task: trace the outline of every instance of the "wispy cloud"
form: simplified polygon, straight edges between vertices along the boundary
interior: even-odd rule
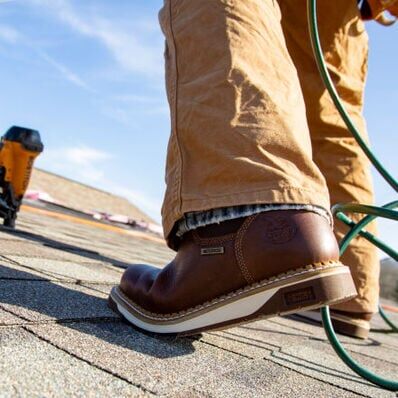
[[[111,159],[113,156],[106,152],[91,147],[83,146],[78,147],[74,147],[63,149],[65,156],[66,160],[78,165],[87,166],[94,166],[95,163],[98,162]]]
[[[123,197],[127,199],[144,211],[157,221],[160,221],[160,209],[161,205],[160,201],[147,195],[147,194],[136,189],[131,188],[126,185],[121,185],[108,176],[109,167],[109,163],[112,159],[113,155],[93,147],[85,146],[72,147],[62,148],[47,148],[41,157],[38,158],[38,166],[53,172],[99,188]]]
[[[0,40],[2,40],[2,41],[10,44],[14,44],[18,42],[21,38],[21,34],[15,29],[9,26],[1,24],[0,27]]]
[[[48,148],[40,159],[40,163],[45,168],[64,175],[72,176],[76,179],[87,183],[94,184],[100,182],[105,176],[105,171],[103,165],[103,163],[111,160],[113,156],[110,154],[92,147],[84,146],[75,146],[77,147],[55,148]]]
[[[157,222],[160,222],[160,216],[161,202],[149,196],[143,192],[137,190],[131,189],[125,186],[122,186],[113,182],[107,180],[103,182],[105,183],[104,189],[115,194],[125,198],[142,210]]]
[[[33,51],[44,61],[51,67],[55,69],[64,79],[79,87],[92,92],[94,91],[84,80],[71,70],[65,65],[59,62],[52,57],[45,51],[41,49],[33,42],[26,37],[20,32],[14,28],[4,24],[0,24],[0,40],[8,44],[13,45],[19,44]]]
[[[148,26],[139,22],[133,26],[122,28],[119,26],[118,21],[108,19],[102,15],[97,15],[93,12],[78,12],[70,1],[66,0],[26,0],[32,4],[45,8],[49,11],[62,22],[78,33],[85,36],[90,37],[100,42],[110,53],[119,66],[129,72],[136,73],[150,77],[158,77],[162,76],[162,51],[161,46],[143,38],[148,31]]]
[[[60,63],[54,59],[45,52],[41,50],[36,50],[39,56],[51,66],[55,69],[68,81],[79,87],[89,91],[94,92],[94,91],[85,81],[63,64]]]
[[[112,77],[116,76],[124,80],[133,76],[145,76],[158,94],[152,96],[135,94],[114,96],[98,95],[97,99],[103,98],[100,102],[106,103],[100,111],[108,117],[124,125],[130,125],[135,122],[131,106],[141,106],[143,113],[154,115],[168,115],[168,109],[164,96],[158,93],[164,90],[164,78],[162,52],[163,42],[160,38],[158,24],[154,20],[145,18],[133,18],[127,22],[123,15],[110,17],[99,12],[97,7],[89,7],[90,2],[74,2],[70,0],[24,0],[25,4],[30,4],[35,10],[40,9],[40,14],[65,25],[73,32],[92,39],[104,47],[115,61],[109,69]],[[38,57],[57,72],[63,79],[79,88],[91,93],[101,94],[100,86],[101,82],[92,78],[88,80],[68,66],[68,60],[58,59],[32,37],[25,36],[14,28],[0,24],[0,40],[11,45],[18,44],[35,52]],[[97,81],[97,88],[93,88],[93,81]],[[96,73],[102,68],[98,67]]]
[[[149,116],[169,116],[170,113],[168,103],[163,95],[149,96],[151,95],[129,94],[120,94],[111,96],[104,101],[98,101],[97,104],[100,104],[101,113],[117,122],[130,128],[137,125],[136,118],[137,120],[137,114]]]

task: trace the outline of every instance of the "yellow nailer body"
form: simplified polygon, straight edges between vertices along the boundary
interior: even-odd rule
[[[14,227],[17,214],[24,195],[28,187],[34,162],[36,158],[43,150],[43,145],[38,131],[14,126],[9,129],[1,139],[0,144],[0,218],[4,218],[4,225]]]

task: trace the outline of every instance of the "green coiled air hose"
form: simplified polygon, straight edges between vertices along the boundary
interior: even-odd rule
[[[339,96],[328,71],[324,57],[320,41],[317,20],[317,0],[307,0],[307,4],[308,22],[312,46],[317,65],[322,79],[336,107],[351,133],[359,145],[377,170],[394,190],[398,193],[398,183],[394,178],[384,167],[363,139],[360,133],[345,108]],[[381,217],[394,220],[398,220],[398,211],[394,210],[398,205],[398,200],[380,207],[357,204],[339,204],[334,206],[332,210],[335,216],[351,228],[350,230],[340,243],[340,253],[342,255],[352,240],[359,235],[368,240],[393,258],[398,261],[398,253],[392,248],[370,233],[362,229],[377,217]],[[369,381],[379,386],[392,391],[398,391],[398,381],[386,379],[376,374],[362,366],[351,357],[342,345],[337,337],[332,324],[330,316],[329,308],[327,306],[321,310],[324,327],[328,338],[332,346],[338,355],[344,362],[348,366],[359,375]],[[360,222],[355,223],[348,217],[344,214],[345,212],[358,213],[366,215]],[[387,324],[391,327],[393,331],[398,331],[398,327],[390,320],[381,307],[379,307],[380,314]]]

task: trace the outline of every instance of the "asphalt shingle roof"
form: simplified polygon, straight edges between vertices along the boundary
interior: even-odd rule
[[[113,285],[119,280],[125,266],[134,262],[150,262],[159,266],[173,258],[173,253],[157,240],[135,238],[97,228],[22,211],[16,232],[0,230],[0,397],[50,397],[54,396],[117,397],[145,396],[192,397],[392,397],[396,395],[371,385],[349,370],[334,353],[322,329],[316,326],[300,323],[290,318],[274,318],[218,332],[206,333],[196,338],[155,337],[141,333],[125,323],[107,307],[107,295]],[[345,338],[340,339],[357,360],[386,376],[398,377],[398,338],[392,334],[372,333],[368,342]],[[373,327],[387,328],[376,316]]]

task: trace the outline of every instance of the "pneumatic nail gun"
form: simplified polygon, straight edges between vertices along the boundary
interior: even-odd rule
[[[34,162],[37,156],[43,151],[44,147],[38,131],[22,127],[12,126],[0,140],[0,218],[2,218],[4,226],[14,228],[18,212],[24,195],[28,187]]]

